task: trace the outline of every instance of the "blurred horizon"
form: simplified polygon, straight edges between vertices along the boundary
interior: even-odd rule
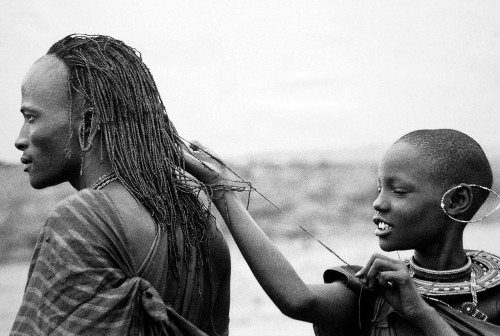
[[[344,163],[378,164],[383,155],[389,148],[391,143],[386,146],[378,145],[354,146],[350,148],[314,150],[273,150],[249,151],[245,153],[226,153],[222,159],[228,163],[242,165],[247,164],[254,161],[273,162],[277,164],[284,164],[292,162],[300,162],[315,163],[319,162]],[[497,147],[495,144],[482,147],[491,165],[493,170],[500,169],[500,143]],[[18,157],[10,160],[0,158],[0,164],[15,165],[22,166],[20,159],[22,153],[18,150]]]

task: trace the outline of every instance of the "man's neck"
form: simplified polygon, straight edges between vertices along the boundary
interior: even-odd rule
[[[70,181],[71,184],[75,189],[80,190],[91,187],[101,177],[112,172],[113,170],[112,165],[106,154],[102,159],[101,155],[94,150],[90,150],[85,156],[83,160],[81,173],[78,178],[74,181]]]

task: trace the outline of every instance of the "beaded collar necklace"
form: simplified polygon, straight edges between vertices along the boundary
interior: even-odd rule
[[[408,260],[409,265],[409,269],[410,275],[414,276],[414,275],[422,279],[435,280],[441,281],[444,280],[452,280],[462,278],[470,274],[472,270],[472,262],[471,258],[467,255],[467,263],[463,266],[459,268],[455,269],[440,271],[428,269],[419,266],[414,263],[414,256]]]
[[[449,296],[472,295],[472,302],[465,302],[459,311],[465,314],[479,318],[483,320],[487,320],[487,315],[477,309],[477,293],[500,285],[500,257],[483,251],[466,250],[466,255],[471,261],[471,267],[468,266],[469,262],[461,268],[447,271],[437,271],[425,269],[420,267],[419,271],[415,272],[415,265],[413,261],[407,260],[410,274],[417,289],[421,295],[428,299],[440,302],[448,306],[446,303],[438,299],[438,297]],[[441,272],[449,273],[444,275],[446,277],[452,277],[452,279],[458,279],[460,275],[464,276],[470,273],[470,280],[454,282],[438,282],[435,280],[451,280],[450,278],[443,279]],[[430,280],[431,276],[435,277]],[[417,272],[419,273],[416,278]]]
[[[107,185],[114,181],[116,181],[118,178],[115,173],[116,172],[111,172],[100,177],[90,188],[94,189],[95,190],[99,190],[103,188]]]
[[[474,250],[465,250],[466,254],[471,260],[472,264],[470,274],[474,272],[477,284],[476,285],[476,291],[481,292],[500,285],[500,257],[487,252]],[[436,279],[431,280],[414,276],[413,280],[421,294],[433,296],[444,296],[468,294],[470,293],[470,282],[469,280],[454,282],[448,281],[436,282]],[[409,265],[410,261],[406,260],[407,264]],[[427,272],[432,270],[426,270]]]

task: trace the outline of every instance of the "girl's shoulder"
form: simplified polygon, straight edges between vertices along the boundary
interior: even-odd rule
[[[362,267],[355,265],[346,265],[344,266],[339,266],[331,268],[326,270],[323,275],[323,279],[325,283],[332,283],[337,281],[341,281],[345,282],[348,287],[354,290],[360,290],[363,286],[359,280],[355,275]]]

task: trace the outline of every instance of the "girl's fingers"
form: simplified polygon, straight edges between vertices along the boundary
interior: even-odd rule
[[[193,141],[189,141],[189,145],[193,150],[197,150],[198,147],[201,147],[201,143],[197,140],[191,140]]]
[[[403,284],[409,276],[407,270],[406,266],[403,262],[389,258],[379,254],[374,254],[369,260],[367,264],[355,275],[360,278],[362,282],[370,287],[383,286],[392,286],[394,283],[399,284]]]
[[[185,166],[186,171],[192,175],[198,178],[200,174],[204,172],[205,168],[198,158],[191,152],[187,151],[188,150],[183,150],[183,151]]]
[[[376,259],[372,264],[366,275],[367,278],[375,278],[379,272],[386,271],[398,270],[398,265],[392,260]]]
[[[396,271],[383,271],[378,273],[377,277],[379,284],[383,286],[387,286],[391,287],[395,285],[401,286],[402,285],[406,282],[408,277],[405,274],[405,273],[400,270]]]
[[[224,169],[224,165],[212,151],[202,145],[197,141],[191,141],[188,148],[183,150],[185,166],[186,171],[192,175],[201,182],[209,184],[220,184],[219,182],[226,179]]]
[[[216,153],[214,152],[209,148],[202,145],[199,141],[195,140],[194,140],[190,142],[190,146],[191,148],[195,153],[196,154],[200,154],[202,153],[206,155],[219,161],[220,161],[220,159]]]
[[[388,258],[378,253],[373,253],[375,254],[372,254],[367,262],[363,268],[354,275],[360,278],[366,277],[366,276],[372,265],[377,259]]]

